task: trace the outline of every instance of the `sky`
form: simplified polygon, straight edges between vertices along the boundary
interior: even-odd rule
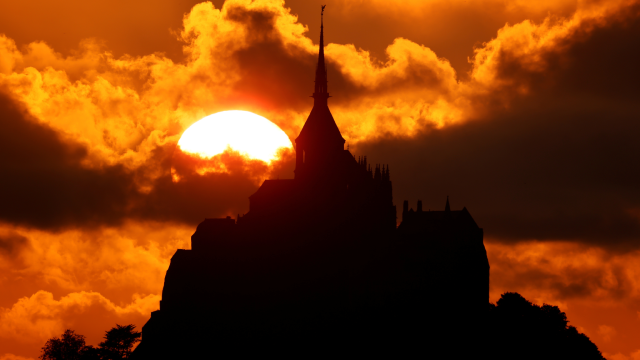
[[[182,0],[0,1],[0,289],[0,360],[36,359],[45,341],[71,327],[95,346],[111,326],[133,323],[141,328],[158,305],[168,262],[177,248],[188,248],[196,225],[206,217],[234,216],[248,211],[248,198],[265,178],[293,178],[293,155],[285,152],[271,167],[231,153],[224,155],[225,171],[201,172],[174,152],[181,134],[198,119],[223,110],[248,110],[274,121],[293,141],[311,109],[320,20],[320,1],[235,0],[206,2]],[[370,163],[389,163],[396,207],[408,199],[412,208],[421,199],[426,209],[443,209],[448,194],[453,209],[467,208],[484,232],[491,271],[491,302],[507,291],[518,292],[535,303],[558,305],[573,325],[590,337],[609,360],[640,360],[640,129],[640,2],[628,0],[532,1],[476,0],[325,0],[325,37],[331,111],[353,154],[367,156]]]

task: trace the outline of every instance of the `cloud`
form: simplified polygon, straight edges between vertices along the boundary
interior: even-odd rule
[[[8,174],[1,192],[4,204],[0,209],[0,216],[7,222],[44,228],[62,229],[76,226],[89,227],[120,224],[124,220],[133,218],[184,222],[194,224],[206,216],[245,212],[248,204],[247,197],[257,189],[260,179],[279,174],[290,169],[293,159],[290,153],[270,166],[249,167],[242,165],[248,161],[241,157],[234,158],[235,165],[228,164],[228,171],[221,173],[182,173],[183,181],[176,183],[171,182],[171,173],[173,146],[157,148],[149,164],[132,169],[122,164],[96,166],[86,165],[90,153],[86,146],[64,136],[37,120],[15,101],[5,95],[0,94],[0,123],[5,130],[0,135],[0,160]],[[148,175],[156,166],[162,169],[149,180]]]
[[[640,130],[637,120],[640,111],[635,100],[639,91],[620,78],[640,76],[636,64],[640,58],[628,51],[640,41],[640,23],[637,6],[612,7],[617,10],[605,9],[578,12],[573,18],[555,22],[550,19],[539,25],[526,22],[501,29],[496,38],[476,50],[471,82],[459,85],[468,102],[459,120],[442,127],[427,124],[411,139],[387,137],[357,144],[355,150],[383,163],[390,163],[397,204],[403,199],[422,200],[431,207],[441,208],[447,194],[451,195],[454,206],[466,206],[489,237],[509,242],[536,239],[581,241],[621,250],[637,247],[640,230],[638,212],[640,196],[635,185],[640,179],[640,173],[631,165],[640,154],[640,148],[634,137]]]
[[[631,164],[638,155],[636,88],[616,79],[637,76],[637,53],[629,52],[640,39],[638,8],[632,1],[581,4],[571,16],[503,26],[493,39],[476,47],[468,80],[459,80],[451,64],[427,47],[399,37],[387,49],[388,61],[381,63],[353,45],[329,44],[326,49],[334,116],[354,152],[368,154],[370,160],[391,164],[397,204],[406,198],[429,200],[434,205],[448,193],[469,207],[489,236],[507,241],[569,239],[616,247],[635,247],[640,231],[640,194],[634,189],[640,175]],[[47,228],[114,226],[127,219],[196,223],[204,216],[224,216],[247,211],[247,196],[257,189],[256,176],[244,166],[231,173],[196,174],[175,184],[171,177],[173,153],[181,131],[204,115],[231,107],[255,111],[272,119],[294,139],[308,113],[317,48],[304,25],[279,1],[232,1],[217,9],[210,3],[197,4],[183,19],[184,62],[176,63],[160,54],[115,57],[95,40],[85,41],[78,52],[65,57],[43,43],[32,43],[19,52],[11,40],[3,36],[0,47],[6,56],[0,81],[8,95],[2,102],[3,123],[2,162],[12,167],[5,191],[8,205],[0,209],[0,216],[5,222]],[[291,164],[279,166],[289,172]]]
[[[404,199],[414,202],[421,198],[429,208],[442,209],[446,195],[452,195],[452,206],[458,208],[467,207],[488,236],[506,241],[565,239],[588,242],[602,246],[624,248],[637,246],[637,240],[640,236],[640,224],[637,210],[640,206],[638,190],[634,185],[640,180],[638,171],[631,165],[640,153],[640,148],[634,136],[640,130],[633,114],[615,114],[602,110],[573,110],[567,115],[567,108],[557,107],[540,109],[541,104],[522,104],[517,111],[496,112],[490,122],[484,120],[428,131],[413,139],[385,139],[369,144],[358,145],[356,152],[366,154],[377,162],[390,163],[396,205]]]
[[[15,247],[11,256],[2,257],[2,271],[0,277],[0,287],[4,288],[0,301],[0,352],[9,352],[14,354],[35,356],[48,336],[59,336],[66,327],[88,337],[88,343],[95,345],[102,339],[104,332],[118,323],[132,323],[140,328],[149,319],[149,312],[158,308],[165,273],[176,248],[190,248],[190,236],[194,230],[191,226],[160,223],[129,222],[116,227],[93,229],[77,229],[54,232],[4,225],[0,228],[0,234],[11,234],[11,239],[18,239],[29,246]]]
[[[5,354],[0,356],[0,360],[36,360],[33,358],[29,357],[25,357],[12,354]]]
[[[88,289],[96,289],[113,301],[126,301],[133,293],[148,294],[160,294],[162,287],[163,279],[171,257],[177,248],[190,248],[190,235],[194,232],[191,226],[157,223],[129,222],[116,227],[106,228],[62,231],[57,233],[18,227],[4,226],[0,231],[12,234],[13,238],[30,245],[18,249],[10,256],[3,257],[3,275],[0,280],[7,291],[29,278],[29,283],[18,287],[24,291],[46,289],[57,294],[82,291]]]
[[[18,61],[21,61],[21,53],[17,49],[15,42],[2,34],[0,34],[0,73],[7,74],[11,73],[15,66]]]
[[[496,302],[505,291],[517,292],[538,305],[547,304],[556,305],[567,314],[570,324],[577,327],[594,341],[602,351],[610,354],[621,353],[627,356],[637,350],[636,338],[640,335],[637,316],[638,302],[640,298],[640,284],[638,280],[640,253],[636,251],[617,252],[574,241],[558,241],[552,242],[532,241],[515,244],[507,244],[489,239],[484,239],[491,267],[490,290],[490,301]],[[615,334],[611,331],[607,327],[615,330]]]
[[[491,266],[491,283],[492,299],[498,299],[501,293],[507,291],[515,291],[520,292],[541,303],[564,303],[573,299],[586,299],[611,304],[622,301],[629,301],[640,298],[640,284],[637,280],[640,270],[636,264],[640,256],[638,250],[621,254],[612,253],[603,249],[572,242],[523,242],[516,245],[509,245],[489,240],[486,244]]]
[[[150,295],[145,297],[135,296],[132,302],[124,307],[116,305],[97,292],[84,292],[71,293],[56,300],[51,292],[39,291],[31,296],[22,298],[9,309],[4,308],[0,310],[0,338],[22,342],[42,344],[51,337],[58,336],[67,328],[82,327],[92,321],[104,322],[105,317],[111,323],[115,321],[126,321],[136,317],[148,317],[151,311],[156,310],[160,299],[159,295]],[[109,329],[109,325],[105,324],[105,331]],[[83,318],[91,317],[90,322]]]
[[[158,220],[197,222],[204,214],[219,215],[246,211],[246,197],[256,189],[255,179],[245,172],[196,176],[186,185],[172,185],[170,171],[173,151],[181,130],[208,113],[231,106],[257,111],[272,119],[294,138],[306,118],[317,49],[305,34],[306,30],[280,2],[262,1],[228,1],[220,11],[208,3],[198,4],[185,17],[181,37],[185,44],[186,62],[179,65],[157,54],[137,58],[126,56],[116,59],[95,40],[84,41],[76,54],[64,57],[42,42],[32,43],[19,52],[11,40],[3,37],[3,51],[13,56],[0,80],[7,94],[2,101],[3,124],[6,128],[2,162],[12,166],[5,192],[8,201],[1,216],[5,221],[44,228],[87,227],[118,224],[123,218],[148,217]],[[405,86],[412,79],[424,76],[429,84],[445,88],[452,85],[453,70],[430,50],[405,40],[399,40],[389,48],[392,59],[387,68],[375,70],[365,55],[348,47],[330,46],[327,53],[335,52],[340,64],[330,61],[336,92],[350,93],[345,88],[383,92]],[[351,118],[364,137],[373,136],[380,127],[396,133],[415,131],[416,122],[404,115],[406,126],[396,129],[374,120],[368,124],[355,121],[362,108],[349,108],[344,119]],[[365,82],[366,74],[342,76],[349,63],[339,58],[353,59],[378,74]],[[444,104],[421,111],[426,114],[441,113]],[[414,96],[403,108],[425,102]],[[346,124],[344,134],[355,134]],[[431,98],[440,96],[430,89]],[[266,61],[271,71],[264,71]]]
[[[614,355],[603,353],[603,354],[607,359],[618,360],[640,360],[640,350],[636,350],[627,356],[621,353],[613,354]]]
[[[606,325],[600,325],[598,329],[598,334],[602,337],[605,342],[609,342],[617,333],[615,329],[613,327]]]
[[[0,254],[9,257],[14,256],[20,252],[24,247],[28,246],[28,239],[25,237],[13,231],[6,231],[1,233],[0,234]]]
[[[86,155],[86,148],[76,143],[65,141],[60,135],[48,126],[41,124],[22,107],[6,95],[0,94],[0,123],[4,130],[0,136],[0,160],[7,174],[4,178],[2,191],[3,205],[0,209],[0,216],[6,221],[21,223],[29,223],[46,227],[60,226],[70,222],[83,223],[94,223],[111,220],[124,210],[127,197],[135,194],[131,188],[133,181],[131,174],[126,173],[123,167],[118,165],[101,169],[87,169],[80,164]],[[101,215],[98,220],[96,212],[97,208]]]
[[[505,96],[516,97],[520,95],[533,94],[542,90],[555,90],[570,91],[564,96],[607,95],[617,97],[621,94],[638,91],[617,80],[619,74],[637,71],[632,65],[636,56],[628,51],[628,47],[638,41],[638,25],[639,7],[635,1],[614,1],[605,3],[583,4],[571,17],[565,18],[547,17],[540,25],[527,20],[512,26],[508,25],[499,30],[497,36],[476,49],[473,64],[472,77],[474,81],[485,86],[494,93],[498,92]],[[614,38],[618,39],[622,36],[626,41],[610,42]],[[616,88],[624,90],[609,93]]]

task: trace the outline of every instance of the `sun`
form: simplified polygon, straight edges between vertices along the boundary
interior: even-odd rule
[[[190,126],[183,134],[178,142],[178,146],[183,152],[205,158],[210,158],[222,153],[229,148],[251,159],[261,160],[268,164],[278,159],[279,150],[283,148],[291,149],[293,146],[288,136],[276,124],[261,116],[247,111],[231,110],[216,113],[205,117]]]

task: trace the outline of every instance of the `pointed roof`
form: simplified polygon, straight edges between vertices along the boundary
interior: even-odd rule
[[[315,90],[312,96],[314,99],[314,106],[295,143],[301,142],[306,143],[338,143],[342,146],[345,141],[340,132],[328,107],[327,100],[330,96],[327,87],[328,82],[324,56],[323,21],[323,11],[321,14],[321,26],[318,61],[315,78]],[[324,5],[321,10],[324,11]]]

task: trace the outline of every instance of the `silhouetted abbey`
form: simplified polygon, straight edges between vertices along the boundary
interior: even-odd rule
[[[396,228],[396,209],[392,201],[392,186],[388,165],[370,165],[366,157],[355,158],[349,151],[328,107],[327,76],[324,59],[323,32],[321,27],[318,65],[315,78],[314,106],[296,141],[295,179],[267,180],[250,198],[250,211],[237,219],[205,219],[192,236],[192,250],[178,250],[172,258],[165,280],[160,307],[143,328],[142,342],[134,354],[134,359],[177,358],[271,352],[304,355],[393,351],[425,351],[425,344],[451,343],[462,329],[468,335],[463,346],[475,347],[489,300],[489,265],[483,242],[483,233],[466,209],[450,211],[448,199],[444,211],[424,211],[419,201],[415,211],[404,201],[401,224]]]

